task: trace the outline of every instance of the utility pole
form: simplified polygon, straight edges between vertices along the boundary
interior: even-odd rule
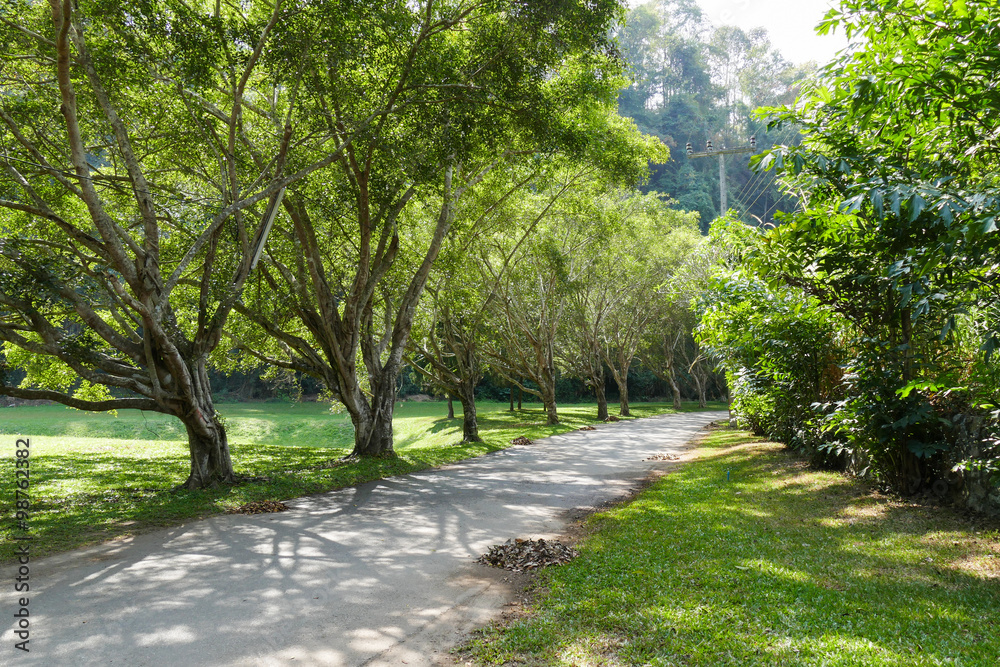
[[[689,159],[700,157],[710,157],[718,154],[719,162],[720,200],[720,214],[724,215],[727,210],[726,179],[724,156],[728,154],[739,154],[752,152],[756,150],[756,140],[755,135],[750,137],[750,146],[727,149],[724,148],[717,151],[713,150],[712,140],[708,140],[706,146],[706,151],[702,152],[694,152],[690,141],[686,145],[686,152]]]

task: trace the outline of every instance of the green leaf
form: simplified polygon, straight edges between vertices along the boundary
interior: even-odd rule
[[[908,284],[903,286],[899,290],[901,297],[900,306],[904,307],[908,304],[912,297],[912,291],[913,285]]]
[[[920,215],[923,211],[926,205],[926,202],[920,194],[914,193],[910,198],[908,203],[910,211],[910,216],[909,218],[910,222],[914,222]]]
[[[899,190],[897,186],[892,192],[890,200],[890,209],[894,216],[898,217],[900,215],[901,207],[901,198]]]
[[[876,214],[880,218],[884,217],[884,210],[883,193],[881,189],[876,188],[869,191],[869,196]]]
[[[927,380],[914,380],[901,388],[896,390],[896,394],[901,398],[906,398],[915,390],[919,390],[927,392],[936,392],[943,388],[943,386]]]

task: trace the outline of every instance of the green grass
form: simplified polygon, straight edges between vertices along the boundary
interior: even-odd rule
[[[463,657],[478,664],[606,666],[727,665],[895,665],[997,665],[1000,648],[1000,533],[974,528],[947,509],[921,506],[882,495],[837,473],[813,471],[778,444],[757,442],[743,433],[719,429],[706,438],[697,458],[665,477],[631,503],[590,518],[579,558],[564,566],[543,571],[536,583],[536,599],[525,615],[487,628],[463,648]]]
[[[396,458],[329,465],[347,454],[353,445],[353,429],[347,414],[332,414],[327,405],[315,403],[230,404],[217,406],[225,419],[236,474],[267,479],[206,491],[174,491],[187,475],[189,466],[185,431],[178,420],[160,414],[122,411],[116,415],[82,412],[59,406],[0,408],[0,459],[8,461],[0,483],[4,500],[0,562],[9,562],[14,552],[14,454],[16,437],[30,437],[30,476],[32,555],[37,557],[226,511],[255,500],[283,500],[437,466],[501,449],[521,434],[533,439],[574,429],[592,422],[597,409],[586,404],[560,407],[561,425],[547,426],[540,406],[510,413],[504,404],[481,404],[479,423],[484,443],[461,444],[461,419],[447,420],[445,403],[404,402],[397,407],[394,422]],[[671,412],[666,404],[635,404],[636,417]]]

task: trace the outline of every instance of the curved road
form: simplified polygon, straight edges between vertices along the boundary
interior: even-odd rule
[[[595,506],[622,496],[643,477],[669,463],[645,460],[656,453],[679,453],[698,430],[727,413],[701,411],[597,426],[597,430],[572,432],[441,468],[289,501],[292,511],[261,516],[224,515],[31,563],[30,654],[16,650],[11,622],[17,596],[13,591],[14,567],[3,568],[4,616],[0,664],[169,666],[306,665],[325,666],[433,665],[466,632],[495,616],[509,593],[502,572],[473,562],[488,547],[512,537],[553,537],[564,530],[569,509]]]

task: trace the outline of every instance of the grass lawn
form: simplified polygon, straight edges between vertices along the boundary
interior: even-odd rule
[[[16,437],[30,437],[30,477],[32,556],[39,557],[92,543],[230,510],[250,501],[286,499],[347,486],[374,479],[424,469],[502,449],[520,434],[533,439],[578,428],[593,422],[597,409],[591,405],[560,406],[561,425],[544,426],[545,414],[539,405],[508,413],[507,404],[485,403],[480,406],[479,424],[484,443],[461,444],[461,418],[447,420],[445,403],[403,402],[397,407],[394,422],[396,458],[336,464],[353,447],[353,428],[347,414],[332,414],[325,403],[267,403],[218,405],[227,425],[234,467],[238,475],[262,480],[206,491],[173,491],[187,476],[189,468],[185,431],[177,419],[154,413],[122,411],[116,416],[78,411],[60,406],[0,408],[0,443],[7,466],[2,478],[5,520],[0,527],[0,562],[9,562],[14,552],[14,457]],[[667,404],[634,404],[633,411],[637,417],[672,412]]]
[[[1000,664],[1000,534],[981,518],[978,529],[948,509],[926,507],[883,495],[837,473],[812,470],[780,445],[758,441],[737,431],[716,430],[702,444],[695,459],[666,476],[632,502],[588,519],[577,560],[542,572],[535,584],[535,598],[525,614],[485,629],[463,648],[462,658],[484,665],[664,666],[671,665],[845,665],[939,665],[994,666]]]

